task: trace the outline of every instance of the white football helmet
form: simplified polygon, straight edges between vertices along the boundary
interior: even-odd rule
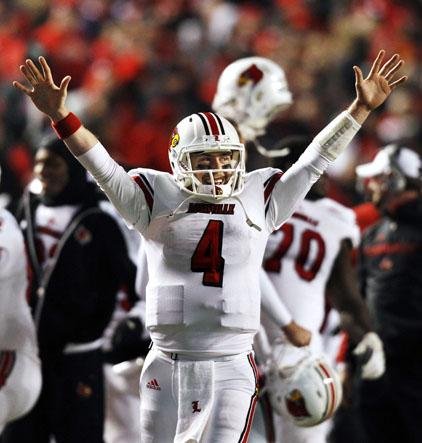
[[[212,109],[237,124],[241,135],[247,140],[254,140],[257,136],[265,133],[265,128],[278,113],[292,104],[292,95],[289,90],[284,71],[277,63],[262,57],[248,57],[237,60],[226,67],[220,76],[212,105]]]
[[[324,358],[309,355],[290,367],[284,367],[274,362],[267,365],[265,381],[271,404],[274,409],[278,414],[286,417],[300,427],[309,427],[317,425],[331,417],[337,409],[342,399],[342,386],[337,373],[327,362]]]
[[[169,149],[169,158],[174,177],[181,188],[187,192],[205,198],[221,199],[237,195],[242,191],[244,185],[245,167],[245,147],[239,140],[239,136],[233,125],[223,117],[211,112],[201,112],[189,116],[180,121],[174,129],[171,137]],[[206,168],[202,163],[201,168],[193,169],[193,154],[220,154],[228,157],[227,163],[221,168],[216,169]]]

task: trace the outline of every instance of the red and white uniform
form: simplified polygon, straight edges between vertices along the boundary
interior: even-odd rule
[[[147,357],[141,378],[141,437],[144,442],[169,441],[167,437],[176,435],[175,441],[247,441],[256,402],[256,368],[251,351],[253,337],[260,325],[260,306],[259,273],[268,236],[283,224],[330,162],[320,153],[330,151],[351,138],[359,127],[347,116],[342,114],[340,123],[325,137],[310,145],[298,162],[284,174],[270,167],[246,174],[244,188],[236,197],[205,201],[180,189],[173,175],[145,169],[138,169],[128,174],[108,154],[99,142],[78,159],[91,173],[126,221],[143,235],[148,267],[149,280],[146,289],[146,325],[155,347]],[[164,408],[169,409],[166,414],[162,414]]]
[[[304,200],[297,207],[291,218],[269,238],[265,253],[264,266],[280,297],[297,323],[312,331],[311,349],[317,356],[324,352],[320,331],[325,315],[325,288],[340,249],[341,240],[350,239],[354,246],[357,246],[360,236],[353,211],[329,198],[323,198],[318,200]],[[325,422],[313,428],[299,428],[283,419],[278,425],[281,429],[280,442],[324,443],[329,425]],[[263,313],[262,320],[271,342],[279,335],[279,329]]]
[[[0,433],[6,423],[23,415],[30,410],[38,397],[41,386],[41,375],[37,349],[35,329],[26,299],[27,277],[26,259],[23,236],[13,216],[6,210],[0,208]]]
[[[329,198],[323,198],[315,201],[305,200],[299,204],[291,218],[276,232],[269,237],[264,258],[264,267],[283,301],[297,323],[310,330],[314,333],[318,333],[323,321],[325,312],[325,289],[335,260],[339,252],[341,241],[349,238],[356,247],[360,236],[353,211]],[[270,340],[274,338],[271,334],[272,329],[268,329]]]
[[[132,178],[109,157],[99,143],[82,157],[99,156],[101,185],[127,221],[143,234],[148,266],[149,281],[146,291],[146,325],[156,346],[165,351],[212,355],[228,355],[249,350],[260,320],[260,309],[258,272],[268,236],[288,218],[298,200],[302,198],[319,175],[313,167],[303,167],[295,174],[284,174],[271,168],[254,171],[246,175],[245,187],[239,197],[224,199],[223,203],[207,203],[181,191],[171,175],[156,171],[140,169],[131,172]],[[246,223],[247,217],[262,230],[255,229]],[[325,168],[324,160],[316,156],[315,162],[321,162],[319,169]]]

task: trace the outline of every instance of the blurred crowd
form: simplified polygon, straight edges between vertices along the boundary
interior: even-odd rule
[[[300,133],[316,134],[341,109],[346,107],[354,95],[352,66],[356,64],[366,69],[380,48],[387,48],[387,56],[399,51],[406,63],[404,70],[409,79],[367,123],[347,152],[331,170],[331,196],[347,205],[358,203],[354,172],[355,165],[372,159],[376,150],[389,142],[400,140],[413,146],[421,134],[421,95],[422,87],[421,64],[421,3],[417,0],[264,0],[258,1],[192,0],[1,0],[0,8],[0,158],[3,171],[2,190],[14,198],[19,196],[31,175],[33,151],[49,128],[49,123],[27,101],[27,97],[12,88],[11,81],[22,77],[17,68],[28,57],[45,56],[57,75],[56,82],[71,74],[69,106],[98,136],[114,157],[124,165],[169,170],[167,152],[169,135],[175,123],[187,114],[200,110],[209,110],[218,77],[226,65],[240,57],[252,55],[267,57],[279,63],[285,71],[294,97],[294,105],[270,126],[264,141],[269,148],[282,136]],[[249,167],[254,168],[252,155]]]

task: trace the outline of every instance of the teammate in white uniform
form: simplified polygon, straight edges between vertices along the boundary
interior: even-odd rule
[[[375,340],[379,346],[372,347],[373,354],[366,364],[373,378],[381,376],[384,369],[384,356],[381,343],[371,330],[368,312],[358,289],[356,274],[351,261],[352,248],[358,245],[360,235],[354,212],[331,199],[325,197],[324,180],[320,179],[311,189],[307,196],[297,207],[291,218],[268,239],[264,260],[264,266],[284,303],[297,321],[312,332],[311,352],[317,357],[324,354],[320,331],[325,315],[326,291],[331,302],[347,319],[348,323],[353,323],[354,340],[360,341],[368,332],[371,341]],[[279,441],[286,442],[321,443],[325,442],[330,427],[328,421],[311,428],[298,427],[286,419],[282,419],[278,426],[281,430]],[[307,139],[303,137],[285,143],[284,149],[289,154],[277,160],[276,164],[286,169],[296,161],[307,145]],[[264,313],[261,319],[272,343],[277,337],[277,329]]]
[[[251,349],[253,337],[259,326],[260,307],[258,274],[268,236],[285,221],[321,174],[346,146],[372,110],[384,102],[394,87],[405,81],[405,76],[393,82],[393,76],[402,64],[397,55],[381,67],[384,52],[380,52],[368,77],[364,80],[360,69],[355,67],[357,99],[315,138],[297,163],[284,175],[278,170],[268,168],[244,174],[244,149],[233,126],[223,118],[211,113],[199,113],[186,117],[176,126],[171,139],[169,155],[174,175],[140,168],[128,175],[110,156],[94,135],[81,125],[76,116],[68,111],[65,102],[70,76],[65,77],[58,88],[54,83],[50,69],[43,57],[39,58],[40,66],[28,59],[20,69],[31,86],[15,82],[15,86],[29,96],[37,107],[51,119],[56,131],[76,157],[91,173],[127,222],[144,235],[149,277],[146,298],[147,326],[155,346],[147,357],[141,378],[141,435],[144,442],[183,441],[220,442],[247,441],[256,402],[256,368]]]
[[[33,407],[39,395],[41,387],[41,373],[37,347],[35,329],[26,299],[27,277],[26,259],[23,236],[14,217],[6,209],[0,209],[0,434],[7,423],[24,415]]]

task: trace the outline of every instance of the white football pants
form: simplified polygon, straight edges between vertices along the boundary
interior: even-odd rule
[[[192,357],[180,356],[171,358],[171,354],[152,348],[146,358],[140,380],[141,404],[141,443],[185,442],[218,443],[247,442],[249,435],[257,400],[257,392],[258,372],[252,351],[232,356],[215,358],[211,360],[198,360],[192,361]]]
[[[104,365],[105,393],[105,412],[104,435],[105,443],[139,443],[140,438],[139,419],[140,398],[139,397],[139,379],[141,371],[141,367],[134,361],[121,363],[113,368],[113,366],[108,364]],[[126,371],[117,372],[116,367],[120,368],[126,364]]]

